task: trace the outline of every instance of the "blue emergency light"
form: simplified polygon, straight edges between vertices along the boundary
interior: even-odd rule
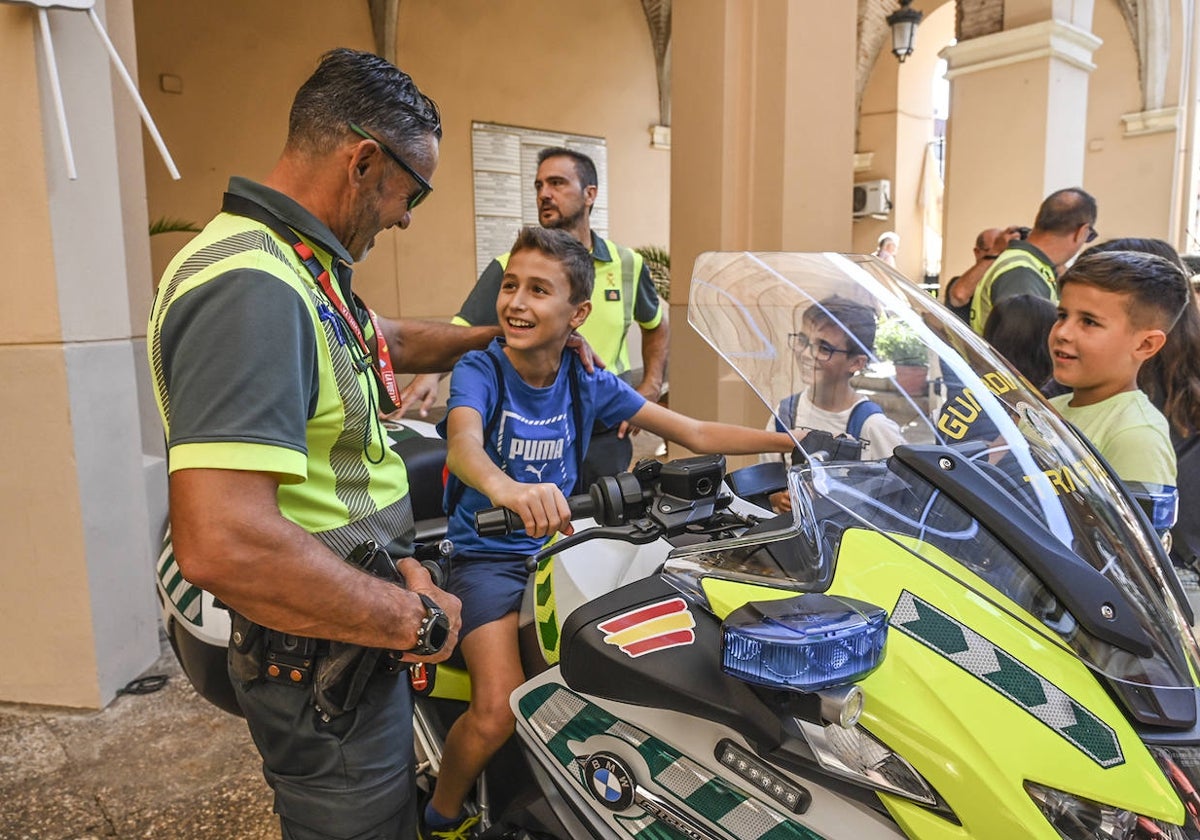
[[[1130,481],[1125,483],[1131,494],[1146,514],[1154,530],[1160,534],[1175,526],[1178,510],[1178,492],[1176,487],[1155,483]]]
[[[726,673],[746,682],[773,688],[812,692],[856,682],[882,663],[887,632],[887,612],[880,607],[853,599],[810,593],[787,599],[749,603],[730,614],[722,624],[722,667]]]

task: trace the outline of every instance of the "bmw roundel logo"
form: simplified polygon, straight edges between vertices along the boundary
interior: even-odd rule
[[[635,782],[631,773],[617,756],[606,752],[598,752],[585,759],[583,769],[589,792],[595,800],[608,809],[615,811],[624,811],[633,803]]]

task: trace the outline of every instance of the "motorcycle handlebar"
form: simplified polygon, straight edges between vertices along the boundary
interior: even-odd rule
[[[507,535],[524,527],[521,518],[508,508],[495,507],[478,511],[475,515],[476,531],[480,536],[490,537]],[[595,516],[597,502],[591,494],[580,494],[566,497],[571,519]]]
[[[677,460],[664,465],[653,459],[643,459],[631,471],[599,478],[584,494],[569,496],[567,500],[571,518],[591,517],[599,524],[610,528],[623,526],[643,516],[658,492],[681,500],[680,512],[705,499],[715,501],[724,474],[725,462],[723,455],[709,455]],[[482,536],[502,536],[524,527],[521,519],[511,511],[503,508],[491,508],[477,512],[475,518],[476,530]],[[669,506],[662,513],[678,523],[659,523],[664,527],[683,527],[692,518],[690,513],[682,513],[682,518]]]

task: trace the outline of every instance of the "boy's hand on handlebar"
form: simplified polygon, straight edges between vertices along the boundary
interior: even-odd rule
[[[526,483],[513,481],[504,493],[492,499],[493,504],[508,508],[520,517],[525,531],[531,537],[545,537],[557,531],[569,536],[573,533],[570,510],[564,495],[556,485],[549,483]]]
[[[418,662],[435,663],[443,661],[449,657],[456,645],[461,624],[461,602],[457,597],[434,586],[428,571],[414,558],[408,557],[397,561],[397,568],[404,580],[405,589],[413,593],[426,595],[444,611],[450,623],[448,638],[439,653],[428,656],[419,656],[406,652],[401,659],[406,662]]]

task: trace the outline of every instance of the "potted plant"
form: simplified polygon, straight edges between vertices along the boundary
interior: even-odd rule
[[[895,381],[898,388],[910,395],[918,396],[924,394],[927,388],[928,368],[928,352],[926,346],[913,330],[904,321],[897,319],[889,319],[882,322],[877,329],[875,345],[876,354],[881,358],[892,362],[895,369]]]
[[[634,251],[641,255],[652,279],[657,293],[662,300],[669,301],[670,289],[670,258],[666,249],[660,246],[646,245],[634,249]]]

